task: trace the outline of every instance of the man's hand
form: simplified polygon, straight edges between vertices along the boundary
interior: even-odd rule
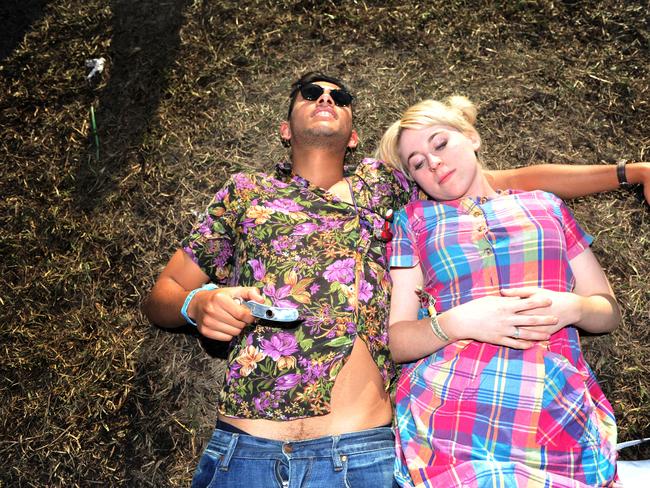
[[[230,341],[233,337],[238,336],[247,325],[253,323],[255,319],[247,306],[242,305],[242,301],[252,300],[263,304],[264,299],[257,288],[251,287],[230,287],[198,292],[191,301],[187,311],[197,324],[197,328],[202,335],[208,338],[221,341]]]

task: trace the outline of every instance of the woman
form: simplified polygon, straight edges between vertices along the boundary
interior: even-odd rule
[[[550,486],[555,487],[610,486],[616,478],[616,428],[612,409],[581,353],[577,327],[592,333],[610,332],[619,324],[620,314],[609,283],[588,245],[592,243],[560,199],[546,192],[495,191],[482,169],[477,156],[482,142],[474,126],[477,110],[466,97],[452,97],[445,103],[428,100],[412,107],[383,135],[379,157],[405,171],[434,200],[413,202],[395,215],[390,260],[393,283],[389,330],[391,351],[397,361],[408,362],[399,380],[396,399],[398,468],[395,476],[403,486]],[[504,324],[509,336],[496,338],[493,330],[475,330],[484,304],[503,295],[515,300],[536,295],[546,296],[553,303],[543,311],[557,318],[556,325],[539,329],[533,321]],[[433,317],[417,319],[423,299]]]

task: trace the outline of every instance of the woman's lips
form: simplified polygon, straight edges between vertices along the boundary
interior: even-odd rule
[[[452,170],[448,172],[441,177],[438,182],[439,184],[443,184],[455,171],[456,170]]]

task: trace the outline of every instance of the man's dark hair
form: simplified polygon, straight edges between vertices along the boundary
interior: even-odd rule
[[[346,85],[338,78],[320,72],[312,71],[304,74],[296,81],[291,85],[290,100],[290,104],[289,104],[287,120],[289,120],[299,91],[302,86],[317,82],[319,81],[331,83],[344,90],[349,91]]]

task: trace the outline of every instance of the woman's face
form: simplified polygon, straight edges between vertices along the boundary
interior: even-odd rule
[[[443,125],[437,125],[423,129],[404,129],[401,133],[398,150],[400,158],[407,168],[414,181],[431,197],[440,201],[451,200],[469,196],[481,196],[483,189],[481,185],[482,178],[475,152],[480,148],[480,139],[477,133],[465,134],[452,127]]]

